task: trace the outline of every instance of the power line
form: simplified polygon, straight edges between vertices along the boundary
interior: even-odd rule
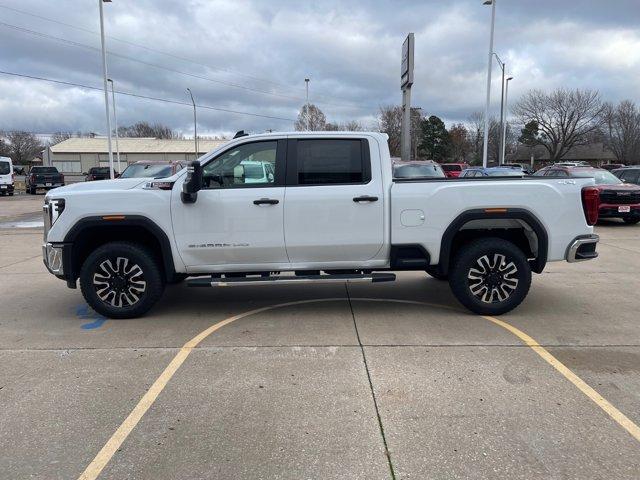
[[[194,60],[130,41],[110,36],[106,37],[116,41],[187,62],[206,67],[212,70],[226,73],[230,73],[262,82],[268,83],[285,88],[302,92],[302,90],[294,87],[270,80],[242,73],[234,70],[217,67]],[[294,99],[298,101],[305,100],[300,97],[294,97],[261,90],[235,84],[230,84],[222,81],[199,76],[175,70],[170,69],[166,67],[153,64],[147,64],[157,68],[161,68],[181,74],[193,76],[206,80],[220,83],[235,87],[266,94],[278,96],[286,98]],[[61,25],[95,35],[100,35],[95,31],[28,12],[4,5],[0,4],[0,7],[18,13]],[[376,109],[379,107],[368,105],[363,105],[353,104],[351,100],[319,94],[315,94],[316,98],[334,99],[343,102],[348,102],[350,105],[332,103],[325,101],[315,102],[320,104],[332,106],[357,108],[360,109]],[[93,47],[64,39],[33,31],[23,28],[0,22],[3,25],[46,37],[93,49]],[[133,58],[111,52],[107,52],[111,55],[142,63],[146,63]]]
[[[0,70],[0,74],[11,76],[43,81],[63,85],[98,91],[103,91],[103,88],[66,81],[51,79],[32,75],[22,74]],[[236,114],[286,121],[295,122],[295,119],[267,115],[228,109],[206,105],[197,104],[196,106],[200,108]],[[182,101],[151,96],[116,90],[115,93],[121,95],[173,104],[182,105],[192,107],[192,104]]]

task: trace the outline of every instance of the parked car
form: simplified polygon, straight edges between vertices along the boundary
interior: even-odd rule
[[[64,175],[58,171],[56,167],[48,166],[33,166],[30,170],[25,179],[25,185],[26,193],[31,194],[36,194],[37,189],[42,189],[49,190],[53,188],[65,186]]]
[[[413,161],[405,162],[399,161],[393,163],[393,174],[394,178],[446,178],[445,173],[440,165],[436,162],[428,160],[430,161]]]
[[[547,176],[581,178],[594,178],[595,184],[598,189],[600,202],[599,213],[599,218],[621,218],[626,224],[635,224],[640,222],[640,186],[630,183],[625,183],[613,173],[603,169],[590,167],[559,167],[555,165],[540,170],[533,176]]]
[[[522,169],[509,166],[501,166],[497,167],[489,167],[485,168],[481,167],[471,167],[462,171],[459,178],[480,177],[523,177],[525,174]]]
[[[519,168],[527,175],[532,175],[535,171],[531,166],[526,164],[512,163],[504,163],[500,166],[507,167]]]
[[[171,162],[161,161],[139,161],[129,165],[118,178],[122,179],[127,178],[163,178],[171,176],[185,167],[182,162],[169,161]]]
[[[464,169],[469,168],[469,165],[466,163],[444,163],[440,165],[448,178],[457,178]]]
[[[271,162],[263,161],[256,161],[246,160],[239,163],[243,167],[244,179],[244,183],[264,183],[273,181],[275,173],[273,165]]]
[[[620,163],[608,163],[610,164],[605,164],[601,165],[601,168],[611,171],[625,167],[625,165]]]
[[[573,262],[595,258],[598,239],[593,230],[598,211],[598,193],[592,178],[577,178],[559,187],[557,179],[533,178],[513,183],[508,176],[479,179],[394,179],[386,134],[372,132],[298,132],[249,135],[231,140],[171,177],[145,182],[132,178],[83,183],[50,192],[46,197],[43,257],[48,270],[74,288],[78,281],[85,299],[96,312],[111,318],[129,318],[143,315],[160,299],[165,285],[192,276],[186,284],[193,287],[347,281],[368,282],[394,281],[394,270],[428,271],[448,280],[455,298],[475,313],[496,315],[508,312],[521,303],[529,292],[532,271],[540,274],[549,261]],[[241,163],[252,158],[275,158],[275,177],[263,183],[243,183]],[[219,184],[212,176],[233,177],[239,183]]]
[[[13,166],[11,158],[7,157],[0,157],[0,194],[3,196],[9,194],[11,197],[14,193],[14,173]]]
[[[611,171],[625,183],[629,183],[633,184],[640,185],[640,166],[631,166]]]
[[[110,167],[91,167],[87,173],[84,173],[85,177],[85,181],[89,181],[104,180],[110,179]]]

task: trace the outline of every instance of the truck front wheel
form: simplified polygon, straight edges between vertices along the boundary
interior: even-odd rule
[[[133,243],[125,242],[111,242],[101,246],[91,253],[83,263],[80,274],[80,283],[82,294],[89,305],[97,312],[109,318],[119,319],[139,317],[148,311],[160,298],[164,289],[164,285],[161,272],[153,255],[144,247]]]
[[[449,274],[449,281],[452,291],[458,300],[466,307],[475,313],[483,315],[499,315],[509,312],[520,304],[526,296],[529,290],[531,282],[531,268],[524,253],[517,246],[510,242],[499,238],[483,238],[462,246],[454,258]]]

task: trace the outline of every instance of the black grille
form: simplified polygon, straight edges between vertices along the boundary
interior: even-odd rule
[[[600,194],[600,199],[601,203],[614,204],[620,204],[624,205],[635,204],[640,203],[640,191],[602,191]]]

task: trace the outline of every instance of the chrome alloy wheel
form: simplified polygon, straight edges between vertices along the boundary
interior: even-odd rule
[[[127,257],[117,257],[114,264],[111,259],[107,259],[101,262],[97,268],[93,276],[93,284],[97,295],[103,302],[108,303],[115,307],[128,307],[137,303],[146,290],[147,285],[143,273],[142,268],[136,263],[131,262]]]
[[[499,303],[507,300],[516,289],[518,285],[518,269],[513,261],[507,261],[505,255],[496,253],[491,260],[490,255],[484,255],[477,259],[475,265],[470,268],[467,276],[469,288],[472,294],[481,301],[485,303]]]

